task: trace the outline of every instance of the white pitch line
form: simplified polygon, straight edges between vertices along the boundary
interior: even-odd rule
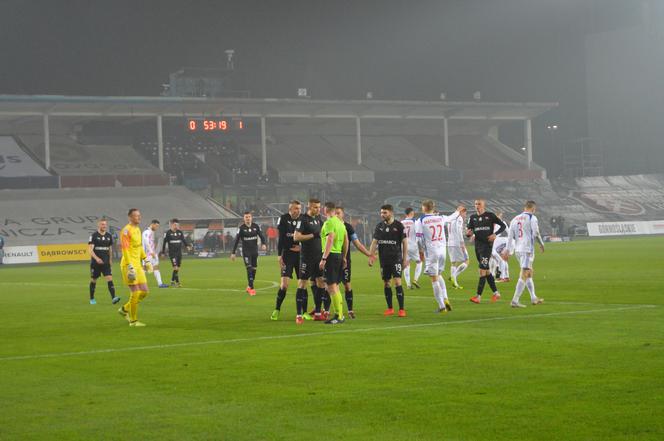
[[[114,353],[184,347],[251,342],[329,335],[402,329],[409,329],[439,326],[509,320],[526,319],[541,317],[547,317],[619,311],[653,308],[657,305],[639,305],[627,307],[595,309],[591,310],[583,310],[512,316],[503,316],[480,319],[475,319],[452,321],[445,321],[417,324],[351,329],[337,329],[326,331],[253,337],[194,342],[190,342],[132,347],[103,349],[88,351],[27,355],[19,356],[0,357],[0,361],[10,361],[55,358],[59,358],[110,353]]]

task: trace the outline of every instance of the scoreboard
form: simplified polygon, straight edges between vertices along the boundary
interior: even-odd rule
[[[245,124],[243,120],[239,119],[215,119],[208,118],[204,119],[189,119],[187,123],[187,130],[190,132],[218,132],[241,131],[245,129]]]

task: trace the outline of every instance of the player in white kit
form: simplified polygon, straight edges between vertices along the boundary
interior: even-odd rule
[[[507,250],[503,252],[512,256],[515,252],[521,268],[520,277],[517,283],[511,305],[514,308],[522,308],[526,306],[519,302],[524,289],[527,288],[530,294],[531,300],[531,304],[538,305],[543,303],[543,299],[537,297],[533,280],[533,265],[535,254],[535,240],[539,243],[541,251],[544,252],[544,244],[540,234],[537,217],[534,214],[536,210],[536,203],[533,201],[527,201],[524,208],[524,212],[514,218],[510,224],[510,231]]]
[[[467,211],[464,207],[460,212],[460,215],[450,222],[449,225],[448,252],[451,264],[449,281],[451,282],[454,289],[463,289],[458,282],[458,277],[468,266],[469,255],[466,249],[464,235],[465,237],[465,218]]]
[[[157,219],[153,219],[148,228],[145,229],[142,234],[142,243],[146,256],[146,260],[152,264],[153,272],[159,288],[168,288],[168,284],[163,284],[159,268],[159,255],[157,245],[156,231],[159,229],[160,223]]]
[[[490,261],[490,271],[496,280],[497,283],[505,282],[509,282],[509,265],[507,257],[503,257],[503,253],[506,249],[509,235],[509,226],[502,235],[497,236],[493,243],[492,249],[492,253]],[[498,218],[504,221],[502,212],[497,212],[496,214]],[[498,226],[494,227],[494,232],[498,231]],[[500,277],[496,277],[499,273]]]
[[[408,258],[409,264],[404,269],[403,273],[408,289],[413,289],[413,286],[419,290],[420,286],[418,280],[422,272],[423,265],[421,259],[417,239],[417,233],[418,223],[414,216],[415,214],[414,210],[410,207],[405,210],[406,217],[401,221],[404,227],[404,232],[408,241]],[[415,272],[411,282],[411,267],[410,263],[416,263]]]
[[[419,226],[420,243],[424,253],[425,268],[424,272],[431,278],[434,295],[439,307],[437,312],[446,312],[452,310],[447,294],[447,290],[444,280],[440,275],[444,269],[447,250],[447,241],[445,235],[445,226],[460,216],[460,211],[463,210],[463,206],[459,206],[456,212],[449,216],[434,213],[434,202],[430,200],[422,201],[422,208],[423,216],[418,220]]]

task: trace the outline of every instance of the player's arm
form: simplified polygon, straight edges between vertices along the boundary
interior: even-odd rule
[[[352,242],[359,251],[363,254],[368,257],[372,256],[371,255],[370,251],[365,247],[359,239],[355,233],[354,236],[350,239],[352,239]],[[350,248],[350,244],[349,247]],[[349,250],[350,253],[350,249]]]
[[[130,260],[131,256],[130,255],[130,246],[131,242],[130,233],[128,229],[123,229],[121,232],[121,243],[122,257],[124,261],[129,265],[131,265]]]
[[[258,235],[261,241],[261,249],[264,250],[266,249],[267,240],[259,225],[257,225]]]
[[[98,263],[101,263],[101,259],[94,253],[94,245],[92,242],[92,237],[90,237],[90,240],[88,244],[88,250],[91,257],[93,259]]]
[[[469,237],[469,238],[473,236],[474,232],[474,218],[471,216],[468,221],[466,228],[466,236]]]
[[[331,250],[333,243],[334,243],[335,235],[334,231],[330,231],[327,235],[326,239],[325,246],[321,260],[318,267],[322,270],[324,267]],[[326,233],[326,225],[324,225],[322,232],[321,230],[321,235],[325,235],[323,234]]]
[[[496,237],[506,230],[507,226],[503,221],[494,214],[493,215],[493,225],[498,225],[499,229],[493,233]]]
[[[376,257],[378,245],[377,239],[373,238],[371,244],[370,244],[368,260],[369,266],[372,266],[376,259]]]
[[[515,249],[517,229],[514,224],[515,220],[513,219],[510,225],[505,253],[512,255],[514,254],[514,249]]]
[[[313,233],[304,233],[300,226],[295,230],[294,235],[294,241],[301,242],[311,240],[315,237]],[[302,228],[304,227],[302,224]]]
[[[408,264],[408,238],[404,236],[402,239],[402,262],[403,266],[409,265]]]
[[[538,243],[540,247],[541,252],[545,252],[543,239],[540,233],[538,222],[537,218],[534,215],[531,219],[531,229],[535,239]]]
[[[343,267],[345,268],[347,264],[348,253],[350,252],[350,244],[348,236],[348,234],[344,234],[344,241],[342,247],[342,256]]]
[[[168,233],[167,231],[164,235],[162,247],[161,253],[165,255],[166,253],[166,249],[168,245]]]
[[[233,260],[235,259],[236,252],[241,238],[241,229],[238,229],[238,233],[236,235],[233,246],[230,258]]]
[[[287,239],[287,226],[286,222],[282,222],[282,219],[280,218],[277,228],[279,233],[278,237],[277,248],[278,257],[282,257],[285,250],[285,243]]]

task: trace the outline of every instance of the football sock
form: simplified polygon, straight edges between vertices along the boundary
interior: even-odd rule
[[[481,296],[486,282],[486,276],[480,276],[478,284],[477,293],[478,296]]]
[[[89,285],[89,296],[91,300],[92,298],[93,300],[95,291],[96,285],[96,283],[91,281]]]
[[[441,295],[443,300],[447,300],[448,298],[448,296],[445,282],[442,276],[440,277],[438,277],[438,284],[440,288]]]
[[[522,278],[519,278],[516,285],[515,290],[512,301],[514,303],[518,303],[523,292],[526,286],[526,284]]]
[[[488,274],[486,277],[486,279],[493,293],[497,293],[498,291],[497,287],[496,286],[494,277],[492,274]]]
[[[330,296],[331,300],[334,304],[334,309],[336,314],[338,314],[339,318],[343,318],[343,301],[340,292],[337,291]]]
[[[305,297],[307,296],[307,290],[302,288],[298,288],[296,292],[296,301],[297,315],[302,315],[305,311],[306,313]]]
[[[345,298],[348,310],[351,311],[353,310],[353,291],[351,290],[346,290],[345,293]]]
[[[248,286],[253,289],[254,282],[255,270],[251,268],[247,268],[247,274]]]
[[[330,294],[329,294],[325,288],[321,288],[321,296],[323,300],[323,309],[329,312],[331,307],[332,301]]]
[[[404,278],[407,286],[411,287],[410,272],[410,264],[404,268],[403,275]]]
[[[278,291],[276,299],[276,310],[280,310],[282,304],[286,296],[286,289],[280,288]]]
[[[509,278],[509,266],[507,262],[503,261],[502,260],[501,269],[501,276],[504,278]]]
[[[537,298],[535,291],[535,288],[533,280],[530,276],[526,281],[525,283],[526,287],[530,293],[531,301],[535,301]]]
[[[461,274],[468,266],[468,264],[464,262],[460,265],[456,267],[456,274],[457,276]]]
[[[440,309],[444,308],[444,302],[442,296],[440,292],[440,287],[436,280],[435,282],[432,282],[433,291],[434,297]]]
[[[450,268],[450,274],[453,281],[456,282],[457,268],[456,266],[452,265]]]
[[[148,292],[146,291],[139,291],[138,294],[138,302],[141,302],[148,294]]]
[[[396,295],[399,306],[399,310],[404,309],[404,296],[403,287],[400,285],[395,287]]]
[[[177,275],[177,271],[173,270],[172,275],[171,281],[174,282],[176,281]]]
[[[417,262],[415,268],[415,274],[413,280],[416,281],[418,280],[422,272],[423,268],[423,263],[421,262]]]
[[[107,284],[109,293],[110,293],[111,298],[115,298],[115,289],[113,281],[108,281]]]
[[[312,285],[312,290],[314,301],[315,313],[320,313],[321,311],[322,303],[322,299],[320,291],[318,287],[314,285],[313,287]]]
[[[393,296],[392,292],[391,287],[385,287],[384,289],[384,293],[388,309],[392,309],[393,307]]]
[[[308,301],[309,297],[308,292],[306,288],[304,288],[303,290],[302,288],[303,298],[303,312],[307,312],[308,310]]]
[[[128,302],[123,306],[124,310],[128,312],[131,321],[137,321],[138,299],[138,292],[131,292]]]
[[[154,270],[153,273],[157,282],[158,285],[162,285],[163,284],[160,272],[159,270]]]

